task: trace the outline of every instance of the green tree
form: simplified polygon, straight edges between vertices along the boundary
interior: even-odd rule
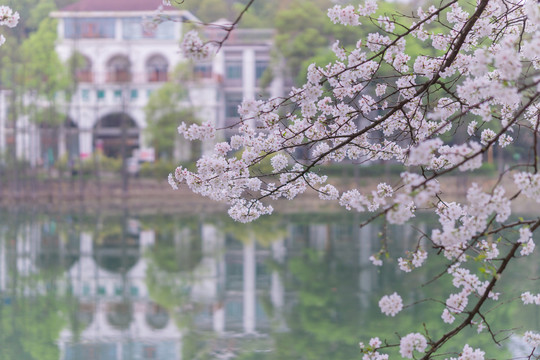
[[[340,46],[348,47],[354,47],[358,40],[365,37],[369,33],[378,31],[377,24],[366,22],[360,27],[347,27],[333,24],[328,20],[327,9],[335,4],[329,0],[319,0],[315,1],[303,0],[288,0],[283,2],[288,6],[284,6],[275,14],[275,25],[277,32],[275,42],[279,54],[284,57],[291,78],[296,78],[298,84],[305,82],[306,66],[314,62],[320,65],[326,64],[333,56],[329,49],[335,39],[340,39]],[[392,3],[380,2],[378,14],[387,14],[397,9],[405,12],[406,8],[402,5]],[[424,51],[422,44],[418,41],[413,41],[414,45],[408,45],[409,54]]]
[[[201,0],[196,15],[204,22],[213,22],[221,18],[229,18],[229,8],[226,2],[219,0]]]
[[[145,109],[148,125],[146,130],[150,143],[161,157],[172,158],[175,146],[180,140],[179,136],[172,136],[170,135],[176,133],[176,129],[181,122],[194,123],[198,121],[189,105],[187,101],[187,92],[181,85],[172,82],[168,82],[152,94]]]
[[[60,351],[57,344],[58,335],[62,329],[67,323],[66,318],[66,314],[63,313],[61,304],[55,297],[45,296],[40,296],[33,299],[20,299],[17,304],[7,306],[5,305],[0,307],[1,320],[0,323],[0,357],[4,360],[19,360],[23,359],[34,360],[57,360],[60,356]]]
[[[37,31],[29,36],[30,37],[21,44],[21,56],[24,71],[23,80],[28,89],[37,93],[38,95],[43,96],[49,101],[53,101],[59,92],[67,89],[71,82],[68,73],[59,58],[55,50],[55,42],[57,38],[57,22],[55,19],[47,18],[41,22]]]
[[[327,18],[324,12],[321,8],[314,6],[309,1],[303,0],[297,0],[292,3],[290,8],[284,9],[277,14],[275,24],[278,33],[275,40],[276,46],[281,55],[285,58],[291,74],[296,74],[300,72],[301,66],[304,60],[313,57],[319,49],[324,48],[328,43],[327,34],[321,33],[321,29],[324,29]]]
[[[26,22],[27,28],[32,29],[34,32],[38,29],[42,21],[49,18],[49,14],[57,9],[55,2],[52,0],[43,0],[38,2],[29,10],[28,17],[28,21]]]
[[[358,335],[361,328],[359,299],[352,289],[356,288],[358,267],[341,263],[334,258],[331,253],[324,254],[308,248],[303,255],[290,259],[287,266],[292,279],[287,287],[295,292],[298,300],[293,308],[285,314],[285,318],[290,332],[284,333],[277,332],[273,335],[276,342],[276,350],[273,358],[284,360],[316,360],[325,358],[337,360],[353,359],[358,358]]]
[[[61,9],[66,6],[74,3],[80,0],[55,0],[55,2],[58,8]]]

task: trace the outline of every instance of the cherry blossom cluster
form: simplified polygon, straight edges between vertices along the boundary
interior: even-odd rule
[[[385,315],[394,317],[398,313],[403,309],[403,304],[401,296],[400,296],[395,292],[390,295],[386,295],[381,298],[379,302],[379,306],[381,310]]]
[[[381,347],[382,343],[378,337],[370,339],[368,346],[361,342],[359,344],[360,349],[363,354],[362,360],[388,360],[389,358],[388,354],[381,354],[376,350]]]
[[[359,5],[357,9],[356,9],[351,5],[344,7],[336,5],[332,8],[328,10],[328,16],[334,24],[350,25],[355,26],[362,25],[359,21],[359,16],[367,16],[373,14],[377,9],[377,5],[376,1],[372,0],[367,0],[363,6]]]
[[[528,291],[520,295],[523,302],[525,305],[529,304],[533,304],[540,305],[540,293],[535,295],[532,294]]]
[[[184,122],[177,129],[179,133],[189,140],[210,140],[215,138],[216,131],[210,122],[206,122],[201,125],[197,124],[192,124],[188,127]],[[220,148],[226,145],[221,146],[216,148],[218,154],[225,154],[228,152]],[[227,148],[230,149],[230,147]]]
[[[535,333],[531,331],[527,331],[526,333],[525,331],[524,338],[525,342],[532,346],[533,347],[539,347],[540,345],[540,335],[539,333]]]
[[[489,221],[491,221],[491,216],[495,215],[494,219],[498,222],[502,223],[507,220],[511,213],[510,207],[511,203],[509,199],[505,196],[505,189],[501,186],[497,186],[491,194],[483,192],[477,183],[473,183],[468,190],[467,195],[468,204],[464,205],[453,202],[444,204],[440,203],[436,212],[439,216],[439,221],[442,226],[442,229],[435,229],[432,231],[431,238],[434,243],[444,249],[445,256],[449,259],[453,259],[458,258],[463,261],[465,255],[463,250],[467,248],[469,242],[486,228]]]
[[[453,276],[452,284],[457,288],[461,288],[460,293],[451,294],[446,301],[446,306],[441,317],[445,323],[452,324],[455,320],[455,315],[462,313],[468,305],[470,295],[475,294],[479,296],[483,295],[490,282],[488,281],[481,282],[476,274],[471,274],[470,270],[460,267],[459,268],[459,263],[451,267],[447,272]],[[500,294],[489,291],[488,297],[492,299],[497,300]]]
[[[10,7],[2,5],[0,5],[0,26],[6,26],[10,28],[11,28],[15,27],[18,23],[20,18],[20,16],[18,12],[14,12]],[[6,39],[1,33],[0,36],[0,46],[5,43]]]
[[[377,266],[381,266],[383,265],[383,261],[380,259],[380,255],[378,254],[376,255],[371,255],[369,258],[373,265]]]
[[[401,338],[400,343],[400,354],[403,358],[407,358],[412,359],[413,357],[414,351],[424,352],[427,346],[427,341],[425,337],[419,333],[411,333]]]
[[[451,358],[446,360],[484,360],[485,352],[484,352],[479,349],[474,349],[467,344],[466,344],[463,349],[458,358]]]
[[[452,324],[470,308],[479,309],[487,299],[496,301],[500,294],[493,289],[500,276],[497,266],[514,258],[515,254],[532,255],[535,247],[532,234],[540,226],[539,217],[511,222],[513,199],[528,198],[540,203],[540,176],[538,172],[538,142],[540,123],[540,6],[537,1],[478,0],[475,6],[462,6],[458,0],[445,0],[437,6],[421,7],[410,17],[380,13],[374,0],[367,0],[362,6],[337,5],[328,10],[329,20],[336,24],[355,27],[367,22],[376,25],[379,30],[367,33],[351,47],[336,41],[330,47],[336,59],[323,66],[308,65],[305,83],[291,89],[287,97],[264,100],[245,100],[239,107],[234,136],[224,142],[220,130],[207,122],[200,125],[180,125],[178,131],[188,139],[211,141],[213,146],[196,163],[196,172],[179,167],[168,178],[173,189],[184,184],[197,194],[228,203],[230,217],[242,223],[273,212],[270,200],[292,200],[308,191],[314,191],[320,199],[338,204],[350,212],[369,213],[372,220],[380,215],[388,224],[405,224],[419,211],[433,211],[438,217],[438,225],[422,236],[449,261],[448,272],[457,291],[443,300],[442,322]],[[462,202],[448,196],[439,180],[447,175],[473,171],[482,167],[494,148],[499,152],[530,142],[529,158],[502,172],[496,185],[471,183]],[[341,163],[358,164],[362,176],[362,165],[375,162],[400,164],[404,169],[398,179],[381,183],[369,190],[340,183],[324,174],[325,165]],[[411,333],[400,339],[400,352],[403,357],[412,358],[415,350],[431,356],[442,345],[435,341],[428,344],[423,334]],[[193,32],[188,32],[182,45],[185,55],[197,59],[211,56],[213,51]],[[418,248],[397,260],[397,267],[406,272],[423,265],[428,255],[428,248]],[[380,298],[379,306],[384,314],[395,317],[403,308],[402,297],[395,293]],[[364,359],[386,359],[380,352],[380,343],[373,339],[369,346],[361,346]],[[466,345],[457,359],[484,359],[484,352]],[[421,54],[410,54],[406,51],[414,41],[431,50]],[[489,326],[486,320],[473,315],[469,321],[481,330]],[[382,266],[385,249],[369,258],[374,265]],[[536,303],[538,296],[527,292],[522,297],[524,303]],[[272,166],[263,174],[259,165],[265,159]],[[479,280],[480,271],[492,280]]]
[[[518,241],[521,245],[520,255],[525,256],[529,255],[533,252],[535,248],[535,244],[532,238],[532,233],[528,227],[523,227],[519,229],[519,233],[520,235]]]
[[[183,40],[181,44],[181,49],[185,57],[191,59],[199,61],[202,60],[207,59],[214,51],[212,44],[206,43],[200,38],[196,30],[191,30],[185,34]]]
[[[497,258],[499,254],[499,250],[496,243],[487,241],[488,240],[482,240],[477,243],[477,247],[482,253],[485,256],[486,260],[491,260]]]
[[[398,263],[401,270],[405,272],[411,272],[413,268],[421,267],[427,258],[429,254],[423,249],[419,249],[411,254],[408,252],[409,257],[407,259],[401,258],[403,257],[398,258]]]
[[[534,174],[526,172],[520,172],[515,174],[514,175],[514,181],[516,185],[526,197],[530,198],[534,200],[540,204],[540,174]]]

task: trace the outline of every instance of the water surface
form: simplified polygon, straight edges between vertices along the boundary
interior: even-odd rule
[[[0,360],[128,360],[215,359],[338,360],[362,359],[357,342],[368,341],[371,336],[387,337],[394,344],[399,342],[399,337],[413,331],[423,331],[425,325],[434,340],[450,329],[439,320],[443,305],[433,300],[409,307],[394,318],[382,315],[377,305],[381,296],[398,291],[407,305],[426,299],[444,299],[455,290],[446,276],[435,282],[428,282],[441,271],[442,259],[432,256],[424,267],[406,275],[398,269],[395,259],[420,243],[429,246],[416,230],[429,233],[436,224],[436,218],[418,216],[412,226],[389,226],[381,220],[359,229],[362,218],[350,213],[315,213],[268,217],[250,225],[236,224],[225,216],[202,214],[195,216],[171,215],[139,216],[128,212],[91,214],[82,212],[66,214],[11,210],[2,212],[0,222]],[[510,338],[499,347],[471,328],[447,346],[446,351],[454,351],[465,342],[484,348],[493,359],[509,359],[525,351],[518,336],[527,330],[540,330],[540,313],[537,306],[524,307],[516,297],[538,284],[539,265],[534,256],[512,264],[503,280],[501,297],[510,304],[499,308],[495,302],[487,304],[493,310],[485,314],[498,339]],[[368,258],[386,245],[391,254],[382,267],[374,267]]]

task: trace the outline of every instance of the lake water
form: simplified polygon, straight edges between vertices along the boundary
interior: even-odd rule
[[[441,272],[443,259],[432,256],[424,267],[406,275],[398,269],[395,259],[416,246],[420,236],[415,228],[429,233],[436,224],[436,218],[417,216],[412,226],[387,226],[380,220],[359,229],[363,219],[350,213],[319,213],[276,215],[249,225],[236,224],[224,215],[200,214],[196,216],[172,215],[138,215],[127,212],[69,213],[6,210],[0,213],[0,360],[174,360],[217,359],[342,360],[361,359],[358,341],[369,341],[370,336],[388,337],[393,344],[410,331],[422,331],[425,325],[434,340],[452,327],[439,321],[443,305],[433,300],[407,308],[394,318],[382,315],[377,305],[381,296],[398,291],[407,305],[426,299],[444,299],[456,290],[446,276],[435,282],[428,282]],[[447,351],[460,350],[464,343],[482,347],[493,359],[509,359],[526,351],[519,337],[525,330],[540,330],[539,306],[523,306],[518,298],[523,290],[539,289],[538,248],[533,256],[513,263],[503,277],[499,292],[508,305],[497,307],[495,302],[488,303],[486,315],[498,340],[508,338],[499,348],[486,335],[478,336],[474,328],[468,329],[446,347]],[[383,242],[391,252],[382,267],[373,266],[368,257],[379,251]]]

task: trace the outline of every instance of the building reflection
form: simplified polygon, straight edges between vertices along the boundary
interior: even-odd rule
[[[209,333],[216,335],[212,341],[218,352],[222,342],[229,344],[228,339],[255,338],[267,338],[270,331],[271,321],[264,309],[262,298],[270,294],[272,308],[283,308],[285,294],[281,278],[276,270],[269,272],[266,267],[267,260],[283,261],[285,254],[284,239],[277,239],[269,248],[258,245],[255,238],[242,243],[232,235],[219,230],[214,223],[200,223],[193,227],[176,227],[167,241],[173,242],[167,257],[153,256],[154,250],[159,250],[160,231],[141,229],[137,220],[126,218],[120,230],[55,232],[54,221],[34,221],[21,225],[16,240],[0,239],[0,291],[5,295],[13,284],[13,271],[20,277],[31,277],[49,268],[56,270],[55,285],[61,293],[76,299],[76,320],[82,330],[78,334],[69,326],[60,332],[58,342],[62,360],[107,359],[182,359],[182,339],[187,332]],[[182,293],[177,304],[159,304],[159,299],[154,299],[149,288],[167,287]],[[22,290],[26,296],[42,293],[45,289],[34,283]],[[192,319],[188,326],[177,320],[186,316]],[[149,266],[156,274],[148,284]]]
[[[292,259],[302,260],[307,248],[324,256],[321,263],[329,263],[328,268],[314,266],[324,272],[339,268],[338,274],[344,274],[348,302],[353,306],[352,317],[358,317],[359,309],[368,309],[376,281],[376,272],[361,270],[372,267],[368,257],[379,250],[378,225],[369,225],[361,229],[350,220],[346,224],[312,220],[296,222],[279,220],[254,224],[255,228],[238,224],[224,224],[222,219],[204,220],[197,219],[181,220],[172,224],[143,226],[144,219],[135,219],[126,215],[106,224],[100,219],[86,230],[79,230],[75,225],[56,230],[54,221],[36,220],[21,224],[16,241],[3,240],[0,256],[0,283],[3,291],[9,287],[10,259],[16,259],[17,276],[31,276],[49,267],[57,272],[55,283],[60,292],[76,300],[75,317],[78,327],[67,326],[59,333],[60,360],[189,359],[191,355],[187,349],[195,347],[215,358],[232,356],[255,339],[260,350],[272,349],[276,344],[272,334],[288,332],[290,316],[305,304],[296,297],[303,284],[296,281],[287,264]],[[343,285],[335,284],[310,296],[325,296]],[[313,277],[304,284],[317,283],[322,276],[312,269],[306,267]],[[25,290],[28,295],[37,290],[35,285]]]
[[[61,332],[59,340],[62,355],[61,359],[172,359],[179,358],[182,333],[170,318],[167,311],[152,301],[148,294],[145,281],[147,266],[145,258],[141,255],[155,243],[154,232],[150,230],[140,231],[135,225],[135,229],[94,239],[91,233],[85,231],[80,234],[79,249],[76,260],[66,272],[64,289],[78,299],[79,309],[78,315],[84,326],[82,332],[75,338],[71,329],[65,329]]]
[[[379,322],[379,312],[372,309],[375,297],[401,286],[411,303],[429,295],[410,291],[408,285],[400,283],[399,274],[392,266],[380,271],[372,266],[369,257],[380,250],[382,231],[390,232],[388,245],[397,253],[414,247],[417,240],[410,229],[386,228],[376,223],[360,228],[356,226],[358,219],[336,222],[325,217],[294,221],[290,219],[256,223],[249,226],[233,224],[222,218],[173,218],[160,222],[155,219],[134,218],[127,215],[105,221],[100,217],[83,226],[71,220],[37,217],[23,220],[15,227],[0,221],[0,309],[16,310],[13,305],[19,301],[47,295],[66,298],[52,312],[72,311],[55,337],[60,360],[190,360],[202,354],[201,358],[221,359],[234,358],[244,351],[290,350],[275,353],[278,360],[299,359],[291,344],[305,342],[316,353],[336,359],[355,357],[358,339],[375,322]],[[415,281],[422,283],[429,279],[430,271],[416,273]],[[429,231],[425,223],[417,223],[416,227],[425,232]],[[342,349],[340,355],[331,353],[336,348]],[[339,334],[338,340],[332,340],[332,334]]]

